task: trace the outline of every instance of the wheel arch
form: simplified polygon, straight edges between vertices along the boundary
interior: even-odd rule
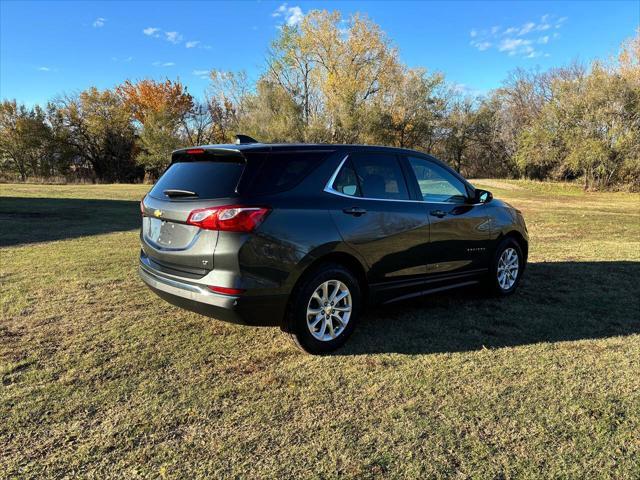
[[[519,245],[524,255],[525,264],[528,258],[528,241],[519,231],[515,230],[511,230],[503,235],[503,238],[511,238],[515,240]]]
[[[364,294],[367,293],[368,285],[365,268],[359,260],[354,256],[346,252],[340,251],[333,251],[325,254],[316,258],[307,265],[297,278],[293,288],[295,289],[306,275],[307,275],[320,265],[328,263],[335,263],[343,266],[351,271],[357,279],[361,288],[364,299]]]
[[[296,291],[303,280],[322,264],[332,263],[341,265],[353,273],[357,280],[361,290],[361,296],[365,305],[369,297],[369,290],[365,268],[357,257],[346,252],[340,251],[334,251],[315,258],[305,266],[296,279],[291,290],[292,294]],[[282,325],[283,330],[288,330],[288,325],[286,320],[289,316],[289,310],[294,295],[290,295],[287,304],[285,316],[285,320]]]

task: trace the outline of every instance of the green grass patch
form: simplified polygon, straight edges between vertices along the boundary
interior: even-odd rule
[[[72,186],[0,185],[0,301],[0,478],[84,477],[97,478],[430,478],[640,478],[640,195],[617,193],[586,193],[569,185],[481,179],[475,182],[523,211],[531,234],[530,263],[518,294],[503,300],[487,298],[474,290],[458,291],[369,311],[345,349],[330,357],[313,357],[300,352],[276,329],[233,326],[172,307],[156,298],[137,278],[139,200],[149,187],[125,185]]]

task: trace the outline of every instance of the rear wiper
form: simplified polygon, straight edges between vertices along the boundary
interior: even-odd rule
[[[198,194],[195,192],[186,190],[174,189],[168,189],[163,191],[164,194],[169,197],[198,197]]]

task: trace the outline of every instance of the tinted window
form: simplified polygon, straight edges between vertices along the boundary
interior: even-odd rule
[[[393,155],[373,153],[359,153],[349,156],[356,171],[363,197],[370,198],[404,200],[409,199],[408,192],[404,177],[397,158]]]
[[[422,158],[412,157],[407,158],[414,172],[420,188],[421,193],[425,201],[432,202],[462,203],[466,202],[467,192],[463,183],[453,175],[445,169],[434,163]]]
[[[150,191],[150,195],[156,198],[167,199],[162,191],[170,189],[186,190],[194,192],[201,198],[205,199],[226,197],[235,195],[235,189],[244,167],[244,162],[226,161],[188,161],[174,163],[169,167]]]
[[[246,187],[242,186],[244,192],[258,195],[273,193],[288,190],[294,187],[308,175],[331,152],[316,152],[312,151],[304,152],[275,152],[261,158],[249,158]]]
[[[344,164],[336,178],[333,184],[333,189],[342,194],[353,196],[361,196],[359,184],[355,171],[351,162],[348,160]]]

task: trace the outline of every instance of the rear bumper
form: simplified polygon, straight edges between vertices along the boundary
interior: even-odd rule
[[[197,284],[170,278],[153,270],[141,262],[139,266],[139,275],[149,288],[160,297],[173,305],[226,322],[257,326],[278,326],[282,324],[286,307],[288,296],[284,295],[271,296],[234,296],[217,294]]]

